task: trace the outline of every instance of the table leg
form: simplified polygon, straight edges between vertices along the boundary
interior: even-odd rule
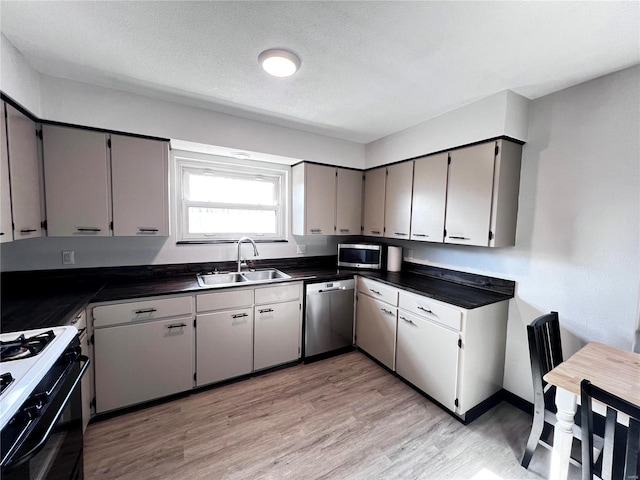
[[[550,480],[566,480],[568,475],[569,461],[573,439],[573,432],[574,418],[577,408],[577,397],[573,393],[558,387],[556,391],[555,401],[557,409],[556,417],[557,421],[554,430],[554,441],[551,461]]]

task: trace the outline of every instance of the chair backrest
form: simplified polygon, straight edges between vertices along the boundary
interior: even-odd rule
[[[559,322],[557,312],[552,312],[537,318],[527,327],[530,357],[532,371],[534,384],[534,391],[537,391],[538,387],[542,389],[546,382],[541,378],[547,373],[558,365],[563,362]]]
[[[604,480],[619,479],[637,479],[640,472],[640,406],[632,404],[592,384],[585,378],[581,383],[582,449],[582,478],[592,480],[595,472]],[[601,454],[601,472],[596,472],[594,461],[593,449],[594,437],[592,399],[606,405],[606,413],[604,443],[604,447]],[[619,411],[629,417],[628,428],[618,423],[617,418]]]

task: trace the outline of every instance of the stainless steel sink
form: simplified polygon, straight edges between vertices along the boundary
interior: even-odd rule
[[[243,272],[242,275],[250,282],[270,280],[279,279],[287,279],[292,277],[276,269],[268,269],[266,270],[262,270]]]
[[[201,287],[220,286],[226,286],[241,283],[246,283],[248,280],[240,273],[233,272],[235,273],[203,273],[197,274],[197,278],[198,282]]]
[[[250,271],[239,273],[240,272],[220,273],[201,273],[197,274],[197,278],[198,284],[202,287],[220,287],[233,285],[250,283],[250,284],[291,278],[290,276],[276,269],[267,269],[265,270]]]

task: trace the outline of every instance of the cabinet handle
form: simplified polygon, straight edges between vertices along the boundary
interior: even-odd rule
[[[374,234],[380,234],[380,231],[378,230],[371,230],[371,233]]]
[[[320,229],[310,229],[310,230],[312,234],[316,233],[320,233],[323,231]]]
[[[437,316],[434,312],[427,308],[420,306],[419,306],[416,308],[432,315]]]
[[[449,236],[450,239],[468,240],[472,240],[468,237],[458,236]]]
[[[21,228],[20,233],[24,233],[23,234],[36,232],[36,229],[22,229]]]
[[[178,323],[180,324],[175,324],[167,325],[166,327],[167,329],[182,328],[187,326],[187,324],[185,323]]]
[[[100,228],[92,227],[76,227],[76,230],[79,232],[100,232],[101,230]]]
[[[387,309],[383,308],[381,308],[381,311],[387,314],[391,315],[395,314],[393,312]]]
[[[340,229],[340,232],[343,233],[349,233],[350,231],[350,229]]]
[[[370,291],[371,292],[377,295],[382,295],[381,292],[378,291],[373,289],[369,289]]]
[[[138,233],[143,234],[154,234],[158,232],[159,230],[156,228],[145,228],[139,227],[138,229]]]
[[[2,236],[6,234],[4,232],[0,232],[0,236]]]
[[[240,314],[233,314],[232,317],[234,319],[238,318],[247,317],[248,315],[247,313],[244,313]]]
[[[260,308],[259,313],[268,313],[273,312],[273,309],[269,308],[267,309],[261,309]]]
[[[405,233],[399,232],[394,232],[395,235],[403,236],[407,236],[409,234]]]
[[[417,233],[413,235],[416,237],[428,237],[428,235],[426,234],[417,234]]]
[[[137,314],[152,313],[158,311],[154,308],[150,308],[148,309],[144,309],[135,311],[134,313]]]
[[[415,325],[415,324],[412,320],[405,318],[407,317],[401,316],[399,318],[410,324]]]

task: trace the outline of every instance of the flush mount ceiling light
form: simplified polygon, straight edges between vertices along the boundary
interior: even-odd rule
[[[301,62],[299,58],[293,53],[289,51],[280,49],[270,49],[264,51],[259,55],[258,60],[266,72],[277,77],[287,77],[292,75],[299,69]]]
[[[247,159],[251,157],[251,155],[250,154],[246,152],[235,151],[230,153],[231,156],[237,159]]]

